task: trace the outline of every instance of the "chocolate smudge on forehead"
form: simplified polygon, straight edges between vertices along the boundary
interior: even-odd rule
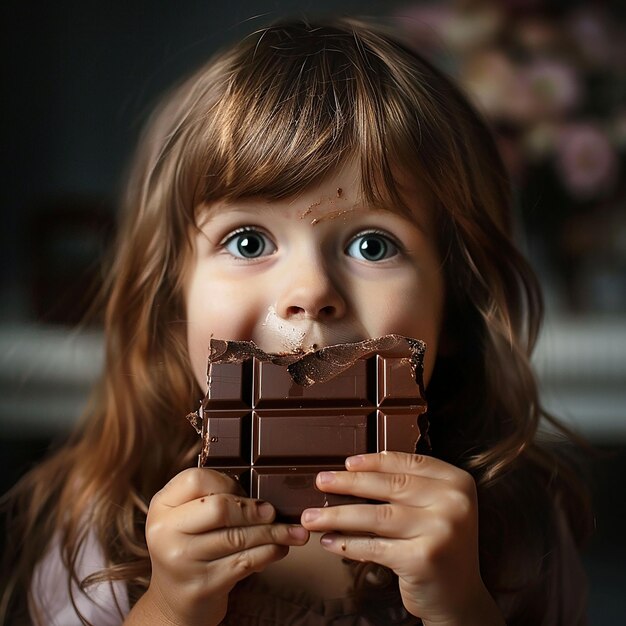
[[[355,210],[354,206],[353,208],[341,210],[338,210],[320,217],[312,219],[310,224],[314,226],[321,222],[333,220],[343,216]]]

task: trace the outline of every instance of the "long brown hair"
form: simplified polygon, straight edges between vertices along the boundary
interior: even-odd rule
[[[13,512],[10,567],[2,608],[24,608],[34,566],[56,532],[70,573],[74,573],[78,552],[90,526],[104,548],[110,567],[83,583],[99,579],[126,580],[133,603],[149,583],[150,563],[143,532],[149,499],[174,475],[192,464],[199,442],[183,417],[202,396],[191,372],[186,342],[184,283],[198,207],[217,200],[260,196],[271,200],[297,195],[352,158],[360,164],[363,193],[371,204],[410,215],[398,190],[400,174],[418,181],[432,196],[447,284],[445,333],[451,350],[438,358],[428,392],[432,453],[467,470],[477,480],[481,519],[481,566],[484,580],[496,598],[508,593],[522,599],[506,615],[512,625],[523,615],[539,615],[547,591],[536,584],[538,574],[553,571],[557,564],[548,558],[556,499],[566,511],[578,541],[587,533],[585,492],[571,466],[535,437],[542,416],[564,435],[569,433],[542,410],[529,360],[541,320],[541,296],[534,274],[513,243],[510,192],[507,178],[489,129],[450,80],[415,53],[378,28],[345,19],[312,24],[305,21],[285,22],[263,29],[211,60],[171,93],[151,119],[138,150],[123,199],[117,249],[104,294],[106,353],[104,372],[83,419],[63,448],[22,479],[7,499]]]

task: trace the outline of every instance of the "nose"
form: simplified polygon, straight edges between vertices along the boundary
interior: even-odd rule
[[[329,273],[321,262],[314,263],[304,263],[291,267],[286,280],[277,300],[276,309],[277,314],[284,319],[312,319],[320,321],[328,321],[342,318],[346,311],[346,302]]]

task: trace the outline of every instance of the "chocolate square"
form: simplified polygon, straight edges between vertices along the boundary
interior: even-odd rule
[[[276,507],[279,520],[297,522],[303,509],[362,501],[353,497],[322,493],[314,486],[317,473],[324,470],[343,470],[346,457],[356,454],[391,450],[414,453],[419,440],[427,432],[426,407],[423,385],[423,360],[425,345],[422,341],[393,335],[356,343],[335,345],[311,352],[295,354],[267,354],[251,342],[211,340],[208,368],[208,391],[198,411],[188,416],[202,437],[199,465],[223,471],[239,480],[250,496],[271,502]]]

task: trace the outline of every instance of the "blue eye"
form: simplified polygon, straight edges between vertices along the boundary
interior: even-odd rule
[[[232,255],[238,258],[249,259],[254,259],[266,255],[272,254],[276,248],[269,238],[258,230],[251,228],[245,228],[239,230],[228,236],[223,245],[226,250]]]
[[[346,253],[351,257],[372,262],[380,261],[395,256],[398,252],[398,248],[387,236],[373,232],[359,234],[351,241],[346,249]]]

